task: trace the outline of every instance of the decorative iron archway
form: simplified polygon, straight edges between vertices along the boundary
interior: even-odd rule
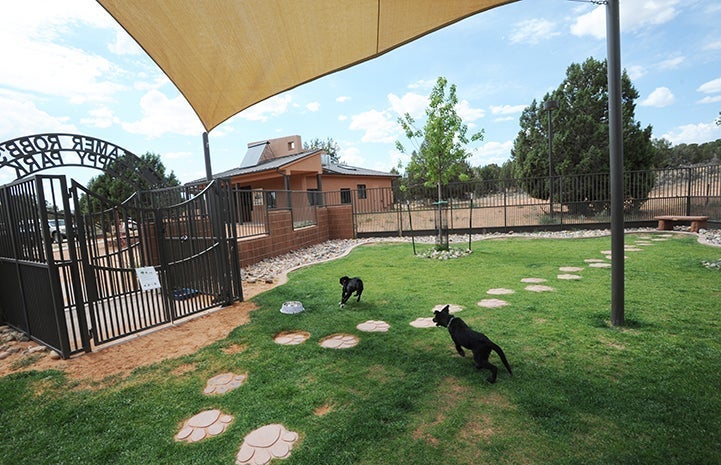
[[[237,243],[230,204],[229,186],[216,180],[205,186],[182,186],[160,189],[164,179],[132,153],[114,144],[87,136],[68,134],[38,134],[0,142],[0,168],[14,169],[18,179],[0,190],[0,319],[60,353],[65,358],[98,345],[214,307],[242,299]],[[137,180],[156,189],[140,191],[121,204],[111,202],[72,181],[70,189],[65,176],[37,174],[46,169],[71,166],[94,168],[124,180],[137,188]],[[140,270],[157,276],[158,288],[144,289],[139,280]],[[81,206],[83,197],[95,200]]]

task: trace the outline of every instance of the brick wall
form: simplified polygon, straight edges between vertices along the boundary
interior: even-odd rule
[[[293,230],[291,211],[287,210],[277,210],[269,212],[268,216],[269,226],[269,234],[265,236],[242,239],[238,241],[241,268],[248,266],[266,259],[334,239],[350,239],[354,237],[352,210],[350,205],[317,208],[318,220],[317,225],[310,226]]]

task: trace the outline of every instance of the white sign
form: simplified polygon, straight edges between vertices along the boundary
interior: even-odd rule
[[[159,280],[158,275],[154,267],[150,266],[148,267],[144,267],[136,268],[136,273],[142,289],[144,291],[162,288]]]

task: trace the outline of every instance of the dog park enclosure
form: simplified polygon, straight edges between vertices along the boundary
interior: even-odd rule
[[[122,204],[114,204],[73,181],[68,184],[65,176],[35,174],[27,168],[16,182],[0,188],[0,297],[4,321],[66,357],[102,344],[242,298],[236,234],[233,224],[229,186],[220,180],[204,186],[185,186],[138,192]],[[33,154],[31,147],[19,148],[21,154],[9,159],[17,167],[42,169],[44,163],[57,167],[93,159],[99,169],[112,171],[112,144],[79,146],[66,142],[81,136],[63,135],[35,136],[37,140],[59,141],[54,151],[40,150]],[[139,277],[146,276],[150,284],[144,290]],[[17,143],[9,147],[23,147]]]

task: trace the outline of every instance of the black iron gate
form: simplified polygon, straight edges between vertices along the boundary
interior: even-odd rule
[[[121,205],[114,204],[73,181],[71,188],[67,188],[64,176],[35,176],[0,188],[0,305],[6,322],[67,357],[81,351],[90,351],[93,343],[98,345],[218,306],[242,299],[237,241],[230,205],[230,186],[218,181],[211,182],[207,187],[188,186],[137,193]],[[149,286],[142,288],[139,276],[148,278]]]
[[[179,319],[219,305],[225,305],[242,298],[235,231],[232,225],[228,186],[216,180],[206,187],[188,186],[138,193],[120,205],[115,205],[73,181],[71,190],[76,212],[83,211],[83,215],[77,215],[78,240],[92,336],[95,344],[100,344]]]

